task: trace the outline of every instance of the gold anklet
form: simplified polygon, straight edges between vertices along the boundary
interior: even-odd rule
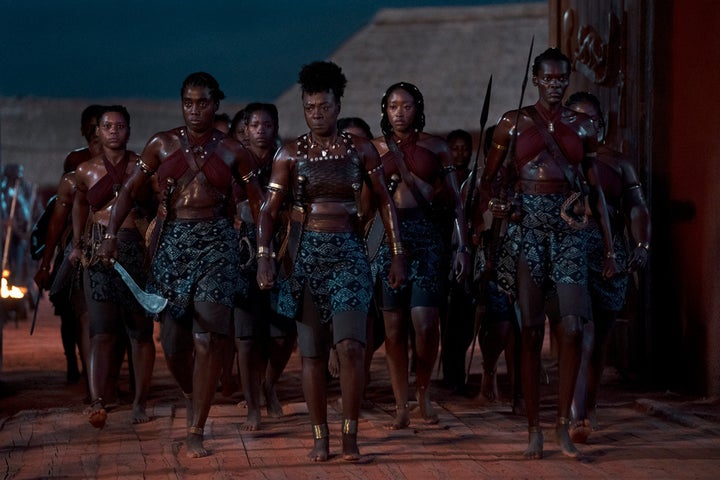
[[[192,434],[203,436],[204,432],[204,428],[202,427],[189,427],[188,430],[189,433]]]
[[[322,424],[312,425],[313,433],[314,440],[318,440],[329,437],[329,429],[327,423]]]
[[[345,434],[357,434],[358,430],[358,420],[344,419],[343,418],[342,425],[342,433]]]
[[[558,417],[557,420],[557,425],[562,426],[569,426],[570,422],[570,419],[567,417]]]

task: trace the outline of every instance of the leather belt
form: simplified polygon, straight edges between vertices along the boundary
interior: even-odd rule
[[[529,194],[547,195],[550,194],[565,194],[571,191],[567,181],[542,181],[520,180],[520,188],[522,193]]]

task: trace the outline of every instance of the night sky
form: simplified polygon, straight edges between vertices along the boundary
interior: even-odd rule
[[[193,71],[204,70],[214,75],[231,101],[259,100],[271,101],[296,81],[297,72],[301,66],[312,61],[326,58],[367,23],[380,8],[517,3],[511,0],[439,1],[407,0],[390,1],[374,0],[235,0],[126,0],[121,2],[78,0],[0,0],[0,97],[22,96],[101,99],[108,98],[175,99],[182,79]]]

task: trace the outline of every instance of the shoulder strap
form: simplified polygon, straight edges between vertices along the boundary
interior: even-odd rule
[[[569,163],[566,157],[562,152],[561,149],[553,135],[548,131],[534,105],[526,109],[527,113],[535,124],[538,130],[542,136],[547,147],[556,163],[561,167],[571,187],[578,187],[580,182],[578,176]]]
[[[393,159],[400,173],[401,179],[409,188],[416,201],[426,212],[430,211],[432,207],[430,203],[421,193],[415,183],[414,175],[408,169],[404,159],[404,155],[392,138],[392,134],[386,134],[385,138],[388,148],[393,154]]]

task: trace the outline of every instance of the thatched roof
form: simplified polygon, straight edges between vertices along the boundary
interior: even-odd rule
[[[516,108],[530,40],[535,35],[536,54],[546,47],[548,35],[547,4],[529,3],[475,7],[387,9],[380,11],[369,24],[340,47],[330,58],[341,66],[349,80],[342,111],[342,116],[359,116],[367,120],[376,135],[380,133],[379,122],[380,98],[389,85],[401,80],[417,84],[426,99],[427,131],[442,134],[456,128],[478,130],[482,101],[489,75],[493,74],[493,92],[488,123],[494,123],[504,111]],[[123,103],[132,113],[132,133],[129,147],[140,152],[146,140],[154,133],[183,123],[178,101],[155,101],[123,99],[82,100],[78,99],[0,98],[0,126],[2,162],[24,164],[26,179],[42,186],[56,185],[61,173],[63,159],[69,151],[84,144],[78,127],[81,110],[90,103]],[[307,130],[302,112],[298,87],[292,87],[275,101],[280,113],[281,136],[286,139],[294,138]],[[223,102],[220,110],[233,114],[244,105]],[[535,90],[529,86],[525,103],[535,102]]]
[[[348,79],[348,84],[342,104],[341,116],[360,116],[369,123],[375,135],[380,135],[380,98],[388,86],[399,81],[407,81],[418,86],[425,97],[426,131],[444,134],[456,128],[478,131],[481,108],[489,75],[494,75],[489,124],[495,123],[503,112],[517,107],[530,41],[535,36],[534,56],[546,49],[548,42],[548,8],[546,4],[529,3],[473,7],[390,9],[381,10],[370,23],[339,48],[329,59],[341,66]],[[277,105],[280,112],[281,133],[284,138],[292,138],[307,130],[301,108],[299,88],[297,84],[278,98]],[[524,103],[534,102],[537,98],[535,89],[529,84]]]

